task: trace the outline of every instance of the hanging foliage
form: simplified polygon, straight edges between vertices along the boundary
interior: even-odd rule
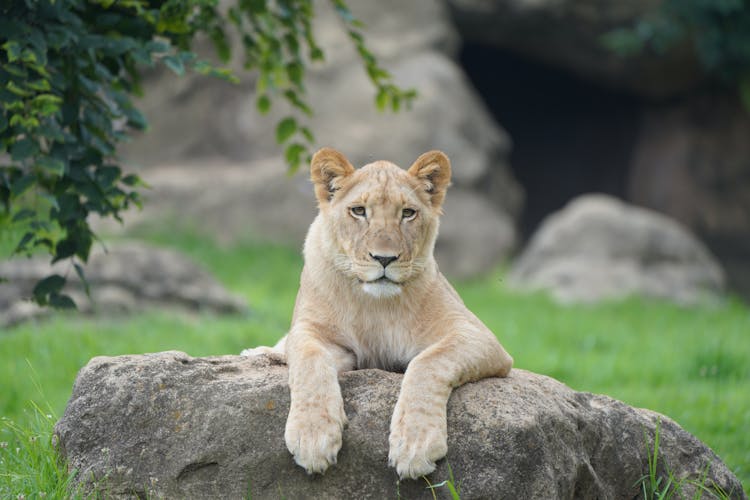
[[[140,205],[138,188],[144,184],[137,175],[124,172],[117,160],[117,146],[131,131],[146,129],[146,121],[131,99],[140,93],[140,70],[162,63],[179,76],[188,70],[237,82],[231,71],[198,58],[191,50],[191,43],[199,33],[209,36],[222,63],[231,57],[227,30],[235,29],[243,44],[245,69],[257,72],[257,109],[266,114],[276,98],[286,100],[297,113],[281,119],[275,133],[291,169],[296,169],[309,155],[314,136],[303,120],[313,112],[305,97],[304,81],[307,65],[325,58],[312,33],[313,0],[239,0],[225,11],[219,9],[218,0],[11,0],[0,5],[0,230],[19,235],[14,253],[29,253],[43,246],[54,262],[70,258],[76,272],[84,279],[81,263],[87,260],[95,236],[88,221],[91,214],[120,219],[120,214],[132,205]],[[415,97],[415,91],[399,89],[369,50],[360,31],[362,27],[342,0],[331,0],[376,89],[375,106],[396,111]],[[39,304],[74,308],[73,300],[61,293],[66,278],[55,274],[37,284],[32,296]]]

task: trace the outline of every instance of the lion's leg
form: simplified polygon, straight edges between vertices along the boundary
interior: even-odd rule
[[[392,418],[389,442],[389,464],[394,467],[402,478],[417,478],[433,471],[436,466],[435,462],[447,454],[447,423],[446,408],[452,389],[467,382],[491,376],[506,376],[512,366],[512,359],[497,341],[492,334],[469,327],[468,331],[447,336],[415,357],[408,366],[403,379],[401,390]]]
[[[310,332],[298,329],[291,333],[287,342],[291,404],[285,431],[285,439],[287,447],[294,457],[295,461],[309,473],[322,473],[332,464],[336,464],[336,456],[342,444],[343,429],[347,421],[337,373],[354,368],[354,358],[352,354],[337,346],[323,343]]]
[[[286,363],[286,349],[285,347],[287,336],[283,336],[273,347],[264,346],[260,346],[253,348],[244,349],[240,354],[241,356],[250,357],[262,355],[265,355],[273,359],[282,363]]]

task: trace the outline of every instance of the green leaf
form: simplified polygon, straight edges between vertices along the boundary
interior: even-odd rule
[[[348,33],[349,37],[358,45],[363,45],[364,43],[364,38],[361,33],[358,32],[354,30],[349,30]]]
[[[67,310],[74,310],[78,308],[75,303],[70,296],[64,294],[54,293],[50,293],[48,301],[49,305],[56,309]]]
[[[56,243],[55,248],[53,263],[57,262],[66,258],[72,257],[75,253],[77,244],[69,237]]]
[[[24,194],[36,181],[36,177],[30,174],[28,174],[20,177],[13,181],[10,187],[10,191],[13,198],[17,198]]]
[[[396,94],[391,96],[391,107],[394,112],[398,112],[400,109],[401,98],[400,96]]]
[[[276,137],[277,143],[282,144],[288,139],[296,132],[297,128],[297,124],[296,120],[292,117],[286,117],[277,125],[276,132]]]
[[[170,50],[170,45],[168,41],[163,39],[159,40],[151,40],[146,43],[145,48],[148,52],[159,53],[164,53]]]
[[[215,25],[210,31],[209,35],[214,45],[214,47],[220,60],[224,63],[228,62],[231,56],[231,47],[227,39],[226,34],[220,25]]]
[[[96,172],[96,178],[97,182],[101,188],[106,189],[112,186],[115,182],[121,175],[121,171],[120,167],[109,165],[99,167]]]
[[[39,80],[31,81],[26,83],[27,87],[28,87],[36,91],[43,92],[48,92],[51,88],[48,80],[44,79],[37,79]]]
[[[42,117],[48,117],[55,114],[59,111],[62,100],[58,98],[54,99],[50,99],[48,94],[43,94],[36,97],[31,101],[32,111]]]
[[[208,74],[211,76],[228,82],[234,84],[240,84],[240,79],[234,73],[230,68],[215,68]]]
[[[267,114],[271,108],[271,101],[267,94],[262,94],[257,97],[256,103],[256,107],[261,114]]]
[[[16,223],[33,217],[37,214],[34,210],[28,209],[22,209],[15,213],[12,219],[12,222]]]
[[[3,65],[3,69],[10,75],[18,77],[19,80],[29,80],[29,73],[26,67],[13,64]]]
[[[121,182],[126,185],[131,187],[138,186],[145,186],[145,184],[140,177],[134,174],[129,174],[121,178]]]
[[[205,61],[197,60],[193,65],[193,69],[200,74],[216,77],[235,84],[239,83],[239,78],[234,74],[230,68],[217,68]]]
[[[301,87],[304,74],[304,69],[301,63],[295,61],[286,65],[286,71],[289,78],[294,84]]]
[[[307,150],[305,146],[301,144],[297,143],[293,143],[288,146],[285,151],[285,157],[286,161],[289,165],[292,173],[297,170],[301,163],[301,157]]]
[[[14,62],[20,58],[22,50],[18,42],[14,40],[10,40],[1,46],[7,52],[8,62]]]
[[[99,90],[100,83],[85,76],[80,73],[77,77],[78,83],[86,90],[90,93],[95,94]]]
[[[85,292],[88,297],[91,297],[90,290],[90,286],[88,280],[86,279],[84,270],[81,265],[74,261],[74,267],[77,274],[81,282],[84,287]]]
[[[37,165],[49,173],[57,177],[62,177],[65,172],[65,163],[60,159],[47,156],[42,156],[37,161]]]
[[[288,33],[288,34],[284,36],[284,41],[290,53],[295,56],[299,56],[299,42],[296,36],[292,33]]]
[[[266,2],[263,0],[248,0],[241,3],[243,9],[248,10],[253,13],[258,14],[264,14],[267,10]]]
[[[289,89],[284,92],[284,96],[288,101],[292,105],[304,113],[308,116],[312,116],[312,109],[304,102],[299,98],[297,93],[293,89]]]
[[[25,233],[13,251],[14,254],[18,254],[27,250],[26,246],[34,237],[34,233],[30,231]]]
[[[54,244],[50,238],[38,238],[34,240],[34,247],[41,246],[45,246],[48,250],[52,250],[54,248]]]
[[[12,93],[17,96],[22,97],[30,97],[33,93],[19,86],[13,81],[9,81],[6,85],[5,88]]]
[[[11,127],[19,127],[26,130],[30,132],[37,128],[41,124],[36,117],[32,116],[27,117],[19,115],[12,115],[10,122]]]
[[[26,63],[31,64],[35,64],[38,60],[37,56],[33,50],[29,49],[24,49],[21,54],[21,60]]]
[[[302,127],[301,126],[300,131],[307,141],[311,143],[314,143],[314,136],[311,130],[307,127]]]
[[[66,283],[66,278],[56,274],[47,277],[38,282],[33,289],[32,294],[35,300],[41,304],[47,304],[47,295],[59,293]]]
[[[367,70],[368,75],[373,82],[377,82],[380,80],[387,80],[391,78],[391,74],[382,68],[376,65],[368,65]]]
[[[173,55],[169,55],[162,58],[162,62],[171,70],[177,75],[180,76],[184,75],[185,70],[184,65],[181,59]]]
[[[385,111],[389,101],[389,96],[385,88],[381,87],[378,91],[375,100],[378,111]]]
[[[53,195],[48,193],[42,192],[37,194],[41,199],[46,200],[49,204],[50,207],[54,208],[59,210],[59,206],[57,200],[57,198]]]
[[[147,122],[145,116],[138,110],[132,106],[124,107],[122,111],[127,119],[127,125],[137,130],[145,130],[147,126]]]
[[[319,48],[315,47],[310,50],[309,56],[312,61],[322,61],[325,59],[323,51]]]

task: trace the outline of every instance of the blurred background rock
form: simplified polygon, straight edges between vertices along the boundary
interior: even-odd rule
[[[453,278],[478,275],[518,254],[545,218],[585,193],[604,193],[673,218],[698,237],[718,259],[733,290],[750,297],[750,117],[732,90],[720,86],[705,73],[689,46],[679,46],[659,56],[648,51],[622,58],[603,45],[602,36],[618,28],[628,27],[660,6],[661,1],[614,2],[603,0],[414,0],[409,2],[352,0],[348,3],[356,17],[364,21],[367,44],[402,87],[414,87],[420,92],[412,111],[378,114],[373,104],[374,93],[337,18],[326,2],[318,2],[315,29],[327,61],[312,67],[306,84],[315,112],[310,124],[318,145],[339,148],[357,167],[376,159],[388,159],[406,168],[423,151],[441,148],[453,161],[454,175],[436,252],[441,269]],[[126,229],[159,219],[195,229],[225,241],[248,237],[299,246],[316,211],[305,169],[290,177],[274,137],[275,123],[289,111],[277,102],[266,117],[256,112],[253,74],[243,73],[238,59],[239,86],[193,74],[179,78],[164,70],[148,74],[141,106],[151,128],[124,148],[123,156],[153,188],[145,193],[145,209],[126,218]]]

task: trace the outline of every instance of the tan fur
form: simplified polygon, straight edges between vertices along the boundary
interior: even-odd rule
[[[339,372],[360,368],[405,370],[401,391],[391,421],[389,462],[402,477],[414,478],[430,473],[447,451],[446,405],[453,387],[489,376],[507,376],[514,361],[488,329],[466,306],[438,269],[433,254],[443,199],[450,180],[450,161],[441,151],[425,152],[406,172],[390,162],[378,161],[356,170],[340,152],[325,147],[312,158],[311,173],[320,212],[310,228],[304,246],[305,263],[289,334],[275,347],[277,355],[286,354],[290,375],[291,405],[284,438],[297,463],[311,473],[322,473],[336,461],[346,420],[338,379]],[[275,353],[267,348],[258,348],[242,354]],[[384,267],[375,257],[395,259]],[[364,207],[366,214],[356,215],[357,207]],[[390,281],[374,282],[384,274]]]

